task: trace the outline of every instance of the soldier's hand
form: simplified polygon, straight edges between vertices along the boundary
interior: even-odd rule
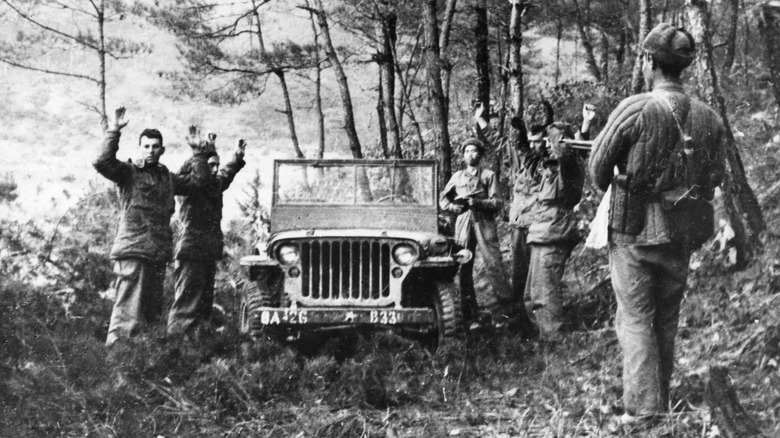
[[[126,108],[122,106],[123,107],[118,107],[115,111],[114,129],[119,131],[127,125],[130,121],[125,119],[126,112]]]
[[[235,155],[237,158],[242,159],[244,158],[245,150],[247,144],[245,140],[244,139],[240,139],[238,143],[238,146]]]
[[[459,214],[463,213],[465,211],[465,207],[463,205],[457,204],[452,204],[450,207],[450,211],[454,213]]]
[[[216,137],[217,139],[217,134],[212,132],[208,134],[208,138],[209,142],[213,145],[215,145]]]
[[[583,124],[590,124],[595,117],[595,106],[589,103],[585,103],[582,110]]]
[[[191,125],[188,131],[188,135],[186,138],[187,144],[194,150],[198,149],[200,145],[200,131],[196,125]]]
[[[469,207],[474,209],[478,209],[482,206],[482,202],[480,199],[472,198],[474,197],[470,197],[466,199]]]

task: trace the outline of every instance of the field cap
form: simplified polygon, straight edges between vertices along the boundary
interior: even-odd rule
[[[674,27],[667,23],[661,23],[652,29],[643,42],[643,49],[652,56],[653,59],[662,65],[674,68],[683,69],[689,66],[694,61],[696,49],[694,40],[690,33],[683,29]]]
[[[484,155],[485,151],[485,145],[481,140],[476,137],[470,137],[465,140],[461,143],[460,150],[462,154],[467,146],[475,146],[478,150],[481,155]]]

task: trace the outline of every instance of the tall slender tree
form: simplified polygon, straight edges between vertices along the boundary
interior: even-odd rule
[[[442,86],[441,64],[439,46],[438,6],[436,0],[425,0],[424,7],[425,49],[425,62],[433,107],[434,129],[436,140],[436,147],[439,170],[439,184],[442,188],[451,176],[451,165],[452,155],[449,134],[446,100]]]
[[[340,59],[336,51],[331,37],[327,15],[321,0],[314,0],[315,8],[304,8],[315,13],[317,19],[327,56],[334,70],[339,87],[344,115],[344,128],[347,134],[350,149],[354,158],[363,158],[363,154],[362,149],[356,129],[352,101],[347,77],[345,73]]]
[[[99,115],[101,125],[104,130],[108,128],[106,108],[107,78],[108,60],[119,61],[150,50],[148,45],[121,37],[117,33],[109,31],[113,24],[123,19],[132,10],[121,0],[76,0],[65,2],[54,0],[40,0],[33,2],[18,0],[0,0],[0,9],[19,18],[23,26],[17,33],[14,42],[8,40],[0,42],[0,62],[20,69],[93,83],[97,90],[96,103],[86,105]],[[63,50],[70,51],[72,57],[81,52],[94,56],[96,61],[67,66],[58,65],[57,58]]]
[[[509,83],[511,104],[510,106],[512,116],[523,119],[524,94],[523,89],[523,74],[521,52],[521,48],[523,39],[522,26],[522,18],[527,8],[527,6],[524,0],[513,0],[510,16],[509,29],[508,67],[509,73]],[[509,142],[510,146],[515,149],[526,146],[521,143],[524,139],[521,131],[513,124],[510,129]]]
[[[731,225],[734,230],[739,263],[749,259],[755,248],[760,247],[759,235],[766,227],[760,206],[752,189],[749,185],[743,164],[731,128],[724,99],[720,90],[710,37],[709,17],[706,0],[686,0],[685,6],[689,28],[698,48],[695,62],[696,82],[699,95],[718,111],[725,127],[726,141],[726,159],[729,167],[723,187],[725,205]]]
[[[473,8],[473,22],[475,65],[477,81],[476,100],[482,104],[483,108],[490,109],[490,87],[491,89],[490,71],[489,30],[487,8],[487,4],[486,0],[477,0]]]
[[[650,0],[640,0],[640,6],[639,29],[636,42],[637,48],[635,56],[634,64],[629,92],[634,94],[641,93],[644,87],[644,83],[642,75],[642,54],[641,45],[652,26],[652,12]]]

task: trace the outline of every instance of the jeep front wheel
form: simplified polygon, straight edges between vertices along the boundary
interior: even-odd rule
[[[463,328],[463,315],[460,291],[458,287],[452,282],[434,282],[433,301],[433,306],[435,317],[435,323],[434,330],[432,334],[432,346],[434,350],[445,343],[448,339],[452,339],[461,333]]]
[[[263,326],[255,319],[256,310],[262,307],[276,307],[280,305],[279,293],[274,293],[272,279],[259,279],[258,281],[249,283],[241,303],[240,318],[239,328],[242,333],[248,333],[254,336],[258,336]]]

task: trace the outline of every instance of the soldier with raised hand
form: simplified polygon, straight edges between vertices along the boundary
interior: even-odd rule
[[[612,201],[610,205],[609,242],[610,273],[617,300],[616,331],[623,354],[623,400],[625,412],[620,421],[628,423],[652,419],[670,408],[669,389],[674,360],[674,349],[681,304],[686,284],[692,242],[702,230],[712,229],[712,208],[707,201],[712,199],[714,188],[722,181],[724,128],[715,110],[685,94],[680,75],[696,58],[693,37],[685,30],[663,23],[653,28],[644,41],[643,76],[650,91],[624,99],[611,114],[605,127],[595,141],[589,162],[589,170],[595,184],[604,191],[612,183]],[[665,202],[670,194],[675,198],[672,203]],[[681,214],[686,218],[681,222],[675,221]],[[681,232],[677,225],[683,225],[687,230]],[[613,176],[613,169],[617,166],[619,173]]]
[[[246,142],[241,138],[231,160],[220,170],[220,158],[216,151],[216,134],[210,133],[207,140],[201,140],[199,130],[192,125],[188,139],[194,155],[182,167],[178,175],[183,177],[192,171],[193,163],[201,153],[206,155],[210,171],[208,182],[201,187],[190,187],[181,194],[179,213],[180,230],[175,247],[175,298],[168,316],[168,334],[193,334],[199,326],[207,329],[214,298],[214,284],[218,260],[223,256],[223,235],[221,227],[223,200],[222,194],[230,185],[239,171],[245,166],[244,157]]]
[[[209,176],[206,155],[198,154],[191,164],[191,171],[186,175],[174,175],[158,161],[165,151],[162,134],[156,129],[144,129],[140,135],[136,159],[124,163],[116,158],[121,131],[128,123],[124,106],[116,109],[113,126],[106,133],[101,152],[93,164],[99,173],[117,185],[120,204],[120,217],[116,236],[109,256],[114,262],[116,299],[112,312],[106,343],[109,347],[119,339],[136,335],[144,323],[155,323],[162,314],[163,284],[166,267],[172,256],[172,235],[170,220],[175,208],[174,195],[202,186]]]

